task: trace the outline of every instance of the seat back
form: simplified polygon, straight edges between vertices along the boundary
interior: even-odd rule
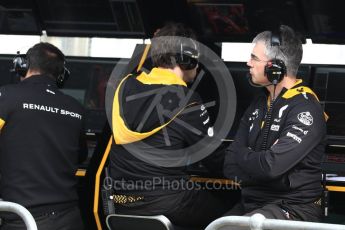
[[[172,230],[174,229],[169,219],[162,215],[152,216],[146,216],[128,215],[112,214],[107,216],[106,221],[107,226],[109,230],[127,230],[132,229],[134,230],[139,229],[162,230]]]

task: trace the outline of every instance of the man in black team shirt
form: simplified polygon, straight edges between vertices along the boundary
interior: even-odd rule
[[[225,159],[224,174],[231,179],[236,178],[242,181],[242,200],[227,215],[251,215],[255,213],[261,213],[267,218],[312,221],[319,221],[322,214],[320,200],[322,192],[321,179],[321,162],[324,153],[326,130],[325,120],[327,118],[316,96],[311,89],[303,85],[302,80],[296,78],[297,71],[302,58],[302,45],[300,39],[289,26],[281,26],[278,34],[267,31],[258,34],[254,40],[255,45],[251,54],[251,58],[247,63],[250,69],[251,81],[256,84],[265,87],[265,92],[255,98],[244,114],[241,121],[235,140],[231,145]]]
[[[170,168],[165,162],[175,163],[186,158],[176,159],[176,161],[169,159],[153,162],[144,159],[161,157],[170,152],[174,158],[181,150],[193,145],[205,137],[213,137],[213,131],[208,113],[199,96],[194,92],[186,104],[181,109],[177,99],[179,92],[188,94],[189,90],[186,83],[194,81],[198,65],[198,49],[192,39],[194,35],[190,29],[180,24],[168,24],[156,32],[151,44],[151,58],[154,68],[148,73],[143,72],[137,76],[131,75],[122,81],[115,94],[112,119],[114,138],[110,155],[110,174],[115,182],[119,182],[115,188],[115,208],[117,213],[139,215],[165,215],[176,225],[194,227],[203,227],[216,218],[222,215],[226,209],[227,205],[210,191],[199,189],[190,184],[188,172],[186,172],[186,164]],[[221,169],[223,160],[221,152],[216,152],[203,161],[206,166]],[[145,115],[155,103],[165,111],[171,111],[172,115],[168,118],[162,115],[161,111],[152,110],[145,119]],[[167,89],[159,103],[155,102],[157,94]],[[138,148],[133,152],[129,151],[129,145],[134,145]],[[185,60],[181,61],[181,55],[178,51],[183,52]],[[185,157],[193,153],[185,150]],[[183,112],[192,107],[196,108],[192,111]],[[146,145],[136,144],[143,141]]]
[[[19,84],[3,86],[0,90],[0,171],[1,175],[0,186],[0,196],[3,200],[21,204],[31,212],[35,219],[39,229],[61,229],[76,230],[83,229],[83,226],[78,205],[78,198],[76,189],[77,181],[75,174],[78,166],[79,146],[82,124],[83,108],[75,99],[62,93],[56,85],[64,82],[68,70],[64,68],[65,60],[64,54],[56,47],[48,43],[38,43],[29,49],[24,59],[28,69],[24,79]],[[18,216],[7,213],[0,213],[3,220],[2,229],[25,229],[23,221]]]

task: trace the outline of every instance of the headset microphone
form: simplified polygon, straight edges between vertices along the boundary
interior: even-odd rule
[[[262,85],[254,83],[252,80],[250,73],[247,73],[247,79],[249,83],[251,86],[259,88],[269,86],[274,84],[272,83],[266,85]]]

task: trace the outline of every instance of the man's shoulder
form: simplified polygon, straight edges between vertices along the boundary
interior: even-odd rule
[[[23,89],[23,86],[18,84],[8,84],[10,85],[5,85],[0,87],[0,97],[7,98],[14,98],[22,94],[25,89]]]
[[[302,107],[306,108],[307,107],[322,111],[322,109],[321,105],[319,101],[313,94],[306,93],[302,93],[288,99],[286,99],[286,102],[291,106],[290,108]]]

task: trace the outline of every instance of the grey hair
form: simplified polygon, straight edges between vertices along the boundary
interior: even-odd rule
[[[272,31],[265,31],[259,34],[253,39],[253,43],[263,42],[266,48],[265,52],[266,56],[270,59],[279,59],[283,61],[286,67],[287,71],[287,75],[292,76],[296,76],[300,64],[302,59],[303,54],[302,43],[300,39],[293,30],[289,27],[285,25],[281,25],[279,29],[280,36],[281,42],[280,46],[271,46],[271,41]]]

